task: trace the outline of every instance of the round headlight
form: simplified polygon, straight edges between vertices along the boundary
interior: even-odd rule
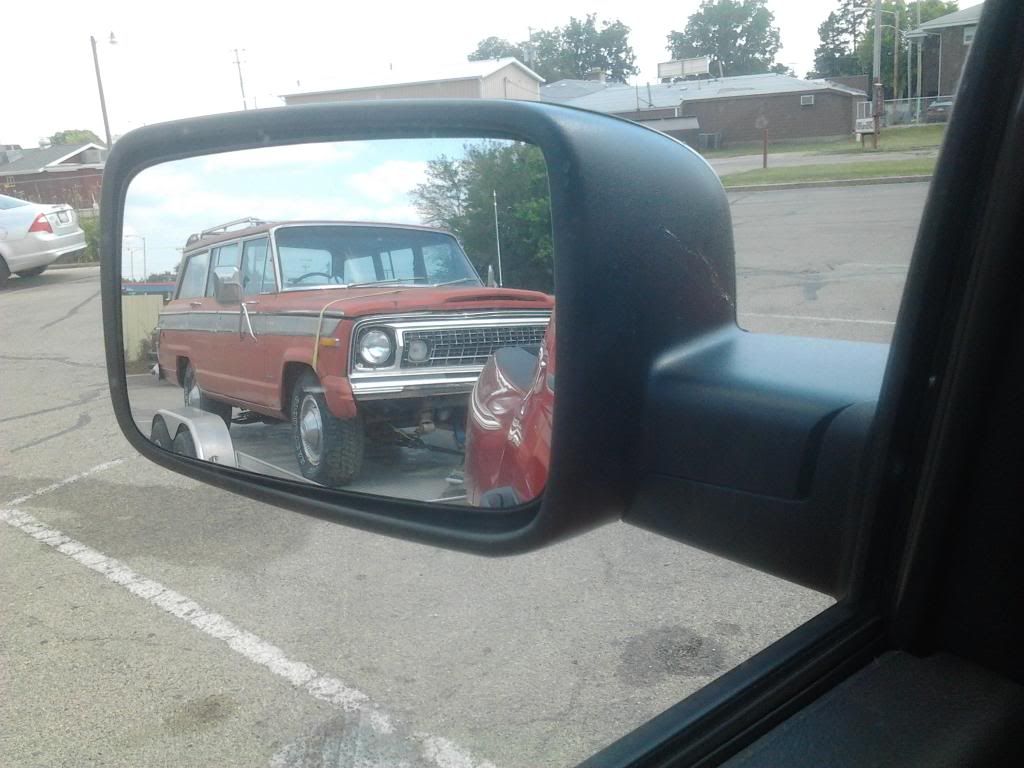
[[[364,362],[372,366],[380,366],[387,362],[392,355],[393,347],[390,336],[384,330],[372,329],[363,333],[360,338],[358,351],[361,358]]]
[[[429,347],[426,341],[420,339],[416,339],[409,342],[408,353],[408,359],[412,362],[418,363],[426,361],[429,355]]]

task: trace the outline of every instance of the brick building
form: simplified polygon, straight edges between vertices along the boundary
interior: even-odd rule
[[[910,31],[907,36],[922,46],[922,97],[955,96],[983,6],[979,4],[929,21]]]
[[[493,60],[465,62],[456,67],[444,69],[419,70],[414,72],[389,71],[376,76],[367,76],[365,80],[348,83],[344,87],[296,92],[282,95],[286,105],[329,102],[423,98],[486,98],[495,99],[540,100],[540,86],[545,80],[516,59],[510,57]]]
[[[56,145],[45,147],[24,149],[19,146],[6,145],[0,149],[0,193],[38,203],[66,203],[77,209],[95,208],[99,203],[106,149],[95,142],[72,145]]]
[[[541,87],[541,100],[617,115],[649,125],[695,146],[705,147],[760,139],[762,135],[760,117],[766,120],[771,141],[817,137],[843,136],[852,134],[857,103],[866,97],[864,91],[826,80],[806,80],[779,74],[757,75],[691,80],[638,86],[594,81],[560,81]]]

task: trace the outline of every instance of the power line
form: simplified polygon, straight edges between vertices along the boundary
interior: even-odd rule
[[[241,95],[243,103],[243,110],[247,110],[248,107],[245,92],[242,65],[239,48],[233,49],[235,57],[233,61],[236,65],[238,72]],[[241,53],[245,53],[245,49],[241,49]]]

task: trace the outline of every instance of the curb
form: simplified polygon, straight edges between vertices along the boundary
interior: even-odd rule
[[[888,184],[927,182],[932,179],[932,174],[927,175],[893,176],[838,180],[825,180],[769,184],[742,185],[724,186],[726,192],[743,192],[764,191],[828,187],[841,187]]]
[[[89,268],[96,268],[100,267],[100,262],[86,262],[84,263],[67,263],[63,264],[59,263],[52,263],[47,266],[47,270],[62,269]]]

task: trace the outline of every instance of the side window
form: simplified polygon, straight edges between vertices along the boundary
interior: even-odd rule
[[[213,272],[217,267],[232,266],[238,266],[239,262],[239,245],[237,242],[215,248],[212,251],[212,268],[210,271],[211,278],[208,280],[206,288],[206,296],[214,296],[214,289],[212,277]]]
[[[244,243],[242,259],[241,277],[244,296],[255,296],[268,291],[273,291],[275,287],[272,268],[267,265],[273,265],[269,258],[268,239],[263,238],[258,240],[251,240]]]
[[[203,296],[206,283],[210,257],[209,251],[190,256],[186,264],[178,296],[181,299],[193,298]]]

